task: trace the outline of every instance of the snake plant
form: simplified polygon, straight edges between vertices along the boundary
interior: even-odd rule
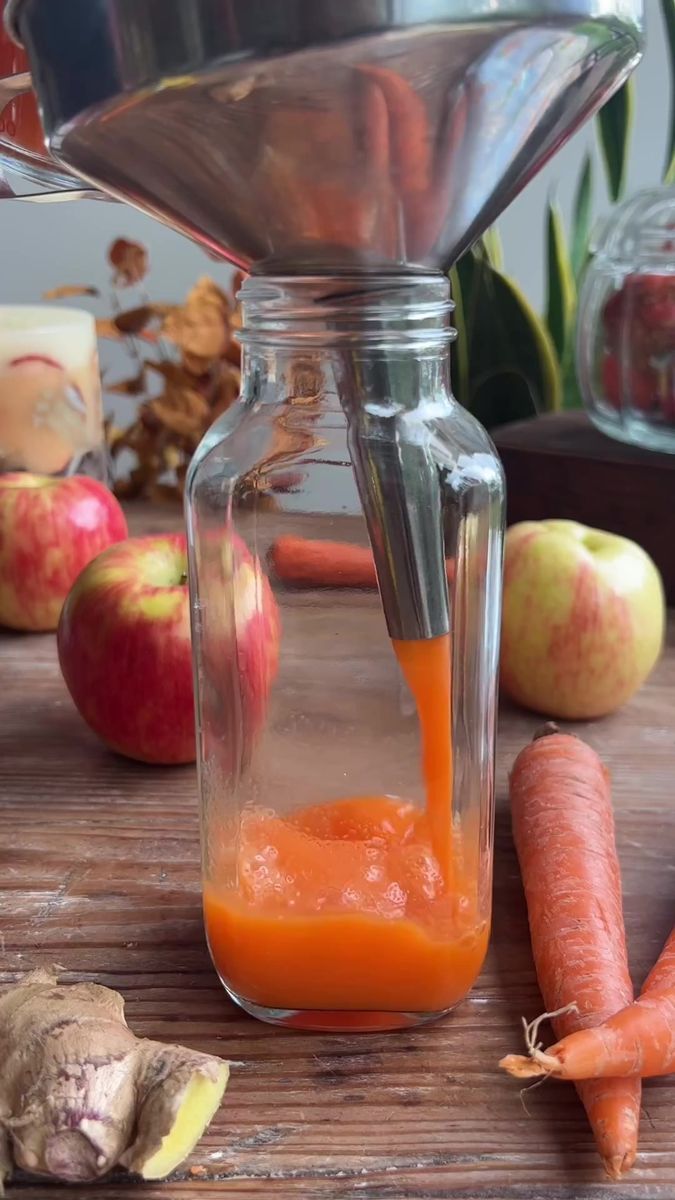
[[[537,314],[514,281],[504,271],[498,232],[492,227],[450,272],[457,332],[453,365],[453,387],[458,398],[487,428],[564,407],[578,407],[581,403],[576,377],[574,343],[578,288],[589,257],[594,178],[592,157],[586,154],[578,179],[569,232],[556,201],[549,201],[546,212],[546,298],[544,314]],[[610,202],[617,203],[624,194],[634,114],[635,80],[632,76],[603,107],[595,121]],[[675,0],[659,0],[663,14],[670,56],[671,102],[669,142],[662,179],[675,184]]]

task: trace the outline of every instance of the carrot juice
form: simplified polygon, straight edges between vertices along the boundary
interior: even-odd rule
[[[261,1008],[330,1014],[326,1027],[350,1027],[349,1013],[381,1015],[381,1027],[386,1027],[386,1014],[442,1013],[463,998],[474,982],[485,954],[489,927],[479,904],[477,841],[452,815],[453,769],[451,731],[451,650],[448,636],[424,641],[394,643],[394,651],[416,703],[420,727],[422,771],[426,801],[424,809],[391,795],[358,796],[278,814],[272,809],[247,809],[243,814],[227,877],[237,882],[228,886],[219,884],[217,870],[204,887],[205,922],[210,949],[221,978],[238,999]]]

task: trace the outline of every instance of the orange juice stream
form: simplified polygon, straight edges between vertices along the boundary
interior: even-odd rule
[[[230,869],[227,884],[219,882],[217,868],[205,886],[205,921],[212,957],[225,983],[242,999],[267,1008],[331,1013],[334,1028],[341,1012],[349,1028],[349,1013],[434,1013],[449,1008],[466,994],[479,972],[487,945],[487,924],[477,909],[477,853],[467,853],[460,826],[452,821],[451,674],[449,636],[423,641],[394,643],[394,649],[419,711],[426,810],[392,796],[364,796],[303,808],[282,816],[267,810],[247,811],[242,815],[234,872]]]
[[[422,743],[422,766],[426,797],[426,806],[432,844],[448,891],[452,883],[452,804],[453,788],[451,654],[450,636],[446,636],[431,639],[403,641],[394,640],[393,645],[396,655],[417,707]]]

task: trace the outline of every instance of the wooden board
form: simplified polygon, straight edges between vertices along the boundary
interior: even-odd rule
[[[575,520],[634,539],[649,552],[661,570],[670,604],[675,604],[675,537],[673,533],[673,506],[675,502],[675,454],[655,453],[615,441],[599,432],[583,412],[564,412],[506,425],[494,431],[494,439],[504,464],[507,480],[509,522],[544,519],[552,517]]]
[[[236,1063],[223,1107],[190,1164],[177,1178],[161,1185],[143,1185],[121,1174],[98,1186],[63,1188],[20,1176],[8,1194],[16,1200],[240,1200],[246,1197],[376,1200],[670,1200],[675,1194],[675,1079],[646,1084],[639,1164],[625,1183],[606,1184],[574,1089],[550,1083],[528,1094],[525,1108],[516,1085],[495,1070],[500,1055],[520,1046],[520,1016],[534,1016],[541,1008],[530,955],[524,906],[506,808],[506,778],[510,763],[540,721],[522,713],[503,710],[500,721],[494,931],[487,965],[471,997],[445,1022],[413,1032],[352,1036],[304,1035],[265,1026],[238,1013],[218,984],[205,949],[200,908],[197,811],[193,768],[151,769],[108,755],[75,714],[59,675],[53,637],[0,636],[0,985],[38,964],[63,963],[69,979],[96,979],[124,993],[130,1025],[142,1036],[175,1040],[229,1057]],[[582,730],[613,770],[632,970],[639,984],[655,957],[675,915],[675,626],[671,624],[668,653],[641,695],[616,716]],[[179,523],[170,509],[135,514],[133,524],[149,531]]]

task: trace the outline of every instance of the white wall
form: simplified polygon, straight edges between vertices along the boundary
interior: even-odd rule
[[[191,243],[140,214],[112,203],[82,202],[47,206],[7,202],[0,204],[0,303],[36,301],[45,289],[66,282],[94,284],[105,290],[110,280],[104,252],[112,239],[120,235],[143,241],[150,247],[152,266],[149,285],[153,299],[171,301],[181,298],[201,272],[227,280],[228,270],[213,263]],[[544,206],[550,193],[556,189],[565,212],[569,212],[578,174],[586,149],[594,144],[594,130],[585,127],[512,205],[499,223],[505,246],[506,264],[538,307],[543,302]],[[669,82],[665,36],[658,0],[645,0],[648,24],[647,51],[637,73],[637,106],[629,180],[631,190],[660,181],[669,121]],[[607,209],[608,201],[596,147],[595,215]]]

